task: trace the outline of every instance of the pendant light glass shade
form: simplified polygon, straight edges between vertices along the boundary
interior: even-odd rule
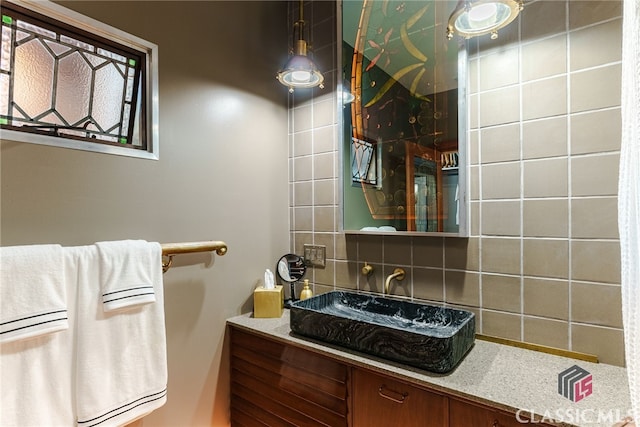
[[[324,76],[318,70],[314,63],[306,54],[307,49],[305,40],[297,40],[295,53],[287,62],[284,68],[277,75],[277,79],[284,85],[288,87],[291,93],[296,88],[307,88],[319,86],[323,89]]]
[[[447,30],[447,36],[450,40],[455,32],[466,38],[469,38],[491,33],[491,39],[497,38],[497,31],[512,22],[523,8],[523,4],[522,0],[459,0],[457,6],[449,18]]]
[[[289,88],[289,92],[293,92],[295,88],[309,88],[318,86],[323,89],[324,77],[317,68],[315,64],[307,55],[307,43],[304,37],[304,29],[305,23],[303,19],[303,3],[301,0],[300,5],[300,19],[294,23],[294,29],[293,33],[294,39],[294,45],[293,54],[287,62],[282,70],[278,72],[277,77],[278,81]]]

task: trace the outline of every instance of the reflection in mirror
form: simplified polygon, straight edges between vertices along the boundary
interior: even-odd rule
[[[306,266],[303,257],[293,254],[286,254],[279,259],[276,266],[276,272],[278,279],[290,284],[290,299],[285,302],[285,307],[289,307],[291,303],[296,300],[295,293],[295,284],[303,278],[306,272]]]
[[[343,215],[345,231],[443,232],[461,235],[467,234],[465,153],[466,137],[466,88],[466,54],[463,41],[448,40],[446,36],[447,19],[457,2],[436,0],[416,2],[381,0],[350,0],[342,2],[342,32],[343,90],[348,89],[351,95],[342,106],[343,124]]]

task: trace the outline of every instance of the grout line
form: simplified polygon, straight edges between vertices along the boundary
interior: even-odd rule
[[[568,329],[567,333],[569,351],[573,349],[572,328],[573,319],[572,312],[572,217],[572,205],[571,201],[572,195],[572,161],[571,138],[571,126],[572,120],[567,120],[567,130],[566,139],[568,159],[567,160],[567,195],[568,199],[567,214],[567,237],[568,235],[567,243],[568,259],[567,272],[568,276],[567,280],[568,286],[567,305]],[[569,2],[566,0],[566,24],[565,22],[567,56],[566,54],[566,97],[567,113],[569,114],[572,108],[571,101],[571,37],[569,36],[570,18],[570,11]]]
[[[519,217],[520,223],[520,276],[519,280],[520,284],[520,340],[525,341],[524,310],[524,216],[524,149],[523,145],[524,135],[524,126],[523,87],[523,61],[522,57],[523,53],[522,42],[522,20],[518,18],[518,72],[519,94],[519,141],[520,183]]]
[[[295,145],[296,133],[294,132],[295,120],[295,111],[292,107],[293,101],[291,94],[287,94],[288,118],[288,151],[289,157],[287,165],[288,169],[288,186],[287,190],[289,193],[288,197],[289,201],[288,219],[290,232],[289,235],[289,252],[293,253],[295,252],[296,228],[296,213],[295,209],[296,205],[295,194]]]
[[[478,263],[479,285],[479,305],[478,309],[479,315],[477,329],[480,333],[484,331],[484,319],[483,312],[484,302],[482,297],[483,291],[483,230],[482,226],[483,210],[482,183],[483,185],[482,176],[483,167],[482,158],[482,130],[481,126],[480,87],[481,71],[479,49],[479,42],[475,39],[478,54],[476,57],[476,68],[475,72],[476,86],[475,108],[477,116],[476,119],[477,144],[476,149],[476,155],[478,162],[477,167],[478,211]],[[468,194],[471,195],[471,187]]]

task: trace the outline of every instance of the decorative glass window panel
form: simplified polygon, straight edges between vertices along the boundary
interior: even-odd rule
[[[360,184],[364,183],[373,185],[377,184],[376,161],[376,146],[370,142],[352,137],[351,150],[352,174],[352,182]]]
[[[0,123],[2,138],[147,158],[157,158],[157,80],[157,46],[49,2],[24,3],[17,0],[14,4],[3,2],[1,10],[0,93]],[[71,26],[65,22],[82,22],[81,26]]]

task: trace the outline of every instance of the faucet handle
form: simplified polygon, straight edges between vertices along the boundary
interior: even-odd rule
[[[365,261],[364,265],[361,270],[362,274],[366,276],[367,276],[373,272],[374,268]]]
[[[400,281],[404,280],[406,274],[404,269],[400,268],[395,268],[393,274],[394,277],[395,275],[396,280]]]

